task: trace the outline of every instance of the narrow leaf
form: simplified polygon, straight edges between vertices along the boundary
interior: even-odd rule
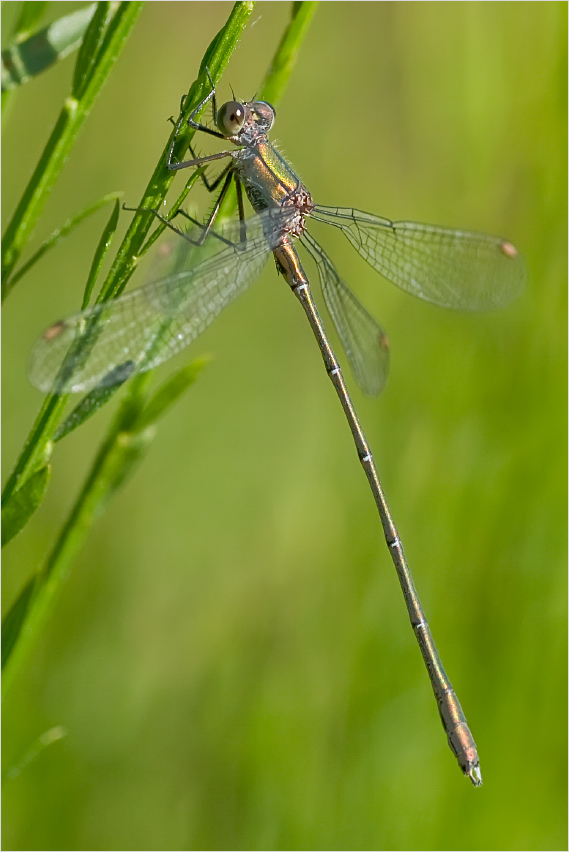
[[[95,11],[96,4],[92,4],[59,19],[31,36],[24,41],[17,41],[2,52],[2,92],[15,88],[46,70],[78,47]],[[38,6],[43,4],[24,3],[23,6]]]
[[[234,49],[240,37],[245,22],[252,13],[254,6],[254,2],[236,2],[226,24],[213,39],[205,53],[200,66],[200,78],[206,81],[205,69],[208,68],[215,81],[220,76],[227,64],[231,53]]]
[[[50,465],[45,465],[30,476],[21,487],[16,490],[2,508],[2,528],[1,541],[2,547],[21,531],[42,502],[49,482],[50,474]]]
[[[67,736],[67,730],[61,726],[55,726],[38,736],[26,750],[22,757],[3,774],[3,781],[11,781],[20,775],[22,771],[35,761],[40,754],[51,744],[58,741]]]
[[[282,37],[269,69],[262,84],[259,96],[274,105],[280,98],[287,84],[297,59],[302,42],[318,6],[318,2],[294,2],[292,6],[291,19]]]
[[[148,450],[154,438],[156,429],[150,428],[135,433],[129,432],[124,432],[117,435],[115,446],[109,456],[99,484],[101,489],[101,494],[97,507],[97,514],[101,514],[112,497],[132,474]]]
[[[34,576],[26,585],[2,621],[1,640],[1,665],[3,669],[10,656],[19,638],[23,624],[27,616],[35,586],[36,579]]]
[[[119,198],[122,193],[110,193],[96,201],[68,219],[61,227],[57,229],[44,241],[40,247],[25,264],[22,265],[8,281],[2,283],[2,300],[4,300],[14,286],[45,253],[56,246],[61,240],[75,229],[80,223],[93,214],[106,204]]]
[[[29,2],[22,2],[21,5],[18,19],[14,29],[13,38],[14,41],[21,41],[36,28],[43,16],[48,6],[48,2],[44,0],[29,0]]]
[[[106,386],[98,386],[87,394],[58,427],[53,436],[53,441],[57,442],[70,433],[87,420],[109,401],[114,394],[131,375],[134,368],[133,362],[126,362],[117,367],[107,376],[103,380]]]
[[[208,362],[208,358],[198,359],[184,367],[168,379],[150,400],[140,414],[134,425],[137,430],[141,430],[152,424],[169,409],[195,381],[200,372]]]
[[[76,62],[72,86],[72,96],[79,99],[87,85],[92,71],[99,59],[99,50],[109,18],[110,2],[98,2],[96,6],[96,10],[83,39]]]
[[[102,234],[93,259],[83,298],[82,309],[84,309],[88,306],[93,288],[106,254],[110,246],[117,227],[120,207],[117,199],[108,222]]]

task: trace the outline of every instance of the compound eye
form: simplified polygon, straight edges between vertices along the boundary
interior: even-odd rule
[[[221,132],[228,136],[235,136],[242,128],[245,121],[245,111],[243,105],[235,101],[224,103],[220,108],[217,115],[217,126]]]

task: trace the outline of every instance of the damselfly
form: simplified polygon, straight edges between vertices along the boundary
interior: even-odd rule
[[[183,108],[175,127],[167,163],[170,170],[198,167],[226,158],[230,162],[212,182],[202,173],[207,189],[221,188],[209,220],[185,236],[185,249],[178,253],[176,270],[142,288],[53,324],[36,343],[31,360],[30,379],[41,390],[68,393],[115,385],[132,374],[156,367],[193,341],[232,300],[252,283],[270,255],[303,307],[317,341],[328,374],[339,397],[378,510],[387,545],[398,575],[409,615],[429,676],[448,741],[463,771],[477,787],[482,781],[475,743],[458,700],[441,663],[384,494],[369,447],[357,417],[338,362],[328,340],[296,248],[299,241],[316,264],[324,298],[356,380],[366,394],[378,394],[388,374],[389,352],[385,333],[343,281],[329,257],[306,229],[310,218],[337,227],[372,267],[406,292],[445,307],[466,310],[486,310],[503,306],[520,292],[526,276],[522,256],[509,241],[483,234],[409,222],[395,222],[351,208],[325,207],[316,204],[289,164],[266,137],[275,119],[275,111],[266,101],[228,102],[217,109],[215,87],[210,77],[211,90],[187,118],[189,127],[231,143],[235,148],[200,157],[177,163],[172,153],[183,122]],[[220,231],[212,227],[232,183],[236,186],[239,220]],[[197,122],[196,116],[211,100],[216,130]],[[243,188],[256,215],[245,219]]]

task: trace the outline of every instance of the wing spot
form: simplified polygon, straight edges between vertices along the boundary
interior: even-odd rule
[[[47,342],[57,339],[64,331],[68,327],[64,320],[59,320],[51,326],[43,333],[42,338]]]
[[[518,251],[513,244],[507,241],[502,241],[500,244],[500,251],[508,257],[513,258],[518,255]]]

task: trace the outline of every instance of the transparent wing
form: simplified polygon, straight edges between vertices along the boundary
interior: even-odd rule
[[[340,277],[331,261],[319,245],[309,234],[305,233],[301,240],[317,265],[324,299],[339,336],[355,379],[366,395],[376,395],[383,389],[389,370],[389,352],[387,338],[381,327],[363,306]]]
[[[317,206],[312,214],[314,218],[340,228],[357,251],[369,264],[387,279],[408,293],[445,307],[463,310],[487,310],[501,307],[518,295],[527,279],[524,260],[512,244],[500,238],[484,234],[410,222],[395,222],[355,209]]]
[[[61,393],[90,391],[93,387],[112,386],[132,374],[156,367],[184,348],[206,329],[223,308],[248,287],[261,271],[271,250],[269,228],[266,217],[255,216],[246,223],[246,241],[239,244],[240,230],[238,222],[224,228],[223,237],[236,242],[230,246],[210,236],[203,247],[197,249],[180,236],[170,243],[173,252],[165,252],[161,263],[175,272],[107,303],[96,305],[50,326],[38,340],[32,350],[29,368],[29,380],[41,390]],[[196,259],[209,252],[210,256],[198,264]]]

